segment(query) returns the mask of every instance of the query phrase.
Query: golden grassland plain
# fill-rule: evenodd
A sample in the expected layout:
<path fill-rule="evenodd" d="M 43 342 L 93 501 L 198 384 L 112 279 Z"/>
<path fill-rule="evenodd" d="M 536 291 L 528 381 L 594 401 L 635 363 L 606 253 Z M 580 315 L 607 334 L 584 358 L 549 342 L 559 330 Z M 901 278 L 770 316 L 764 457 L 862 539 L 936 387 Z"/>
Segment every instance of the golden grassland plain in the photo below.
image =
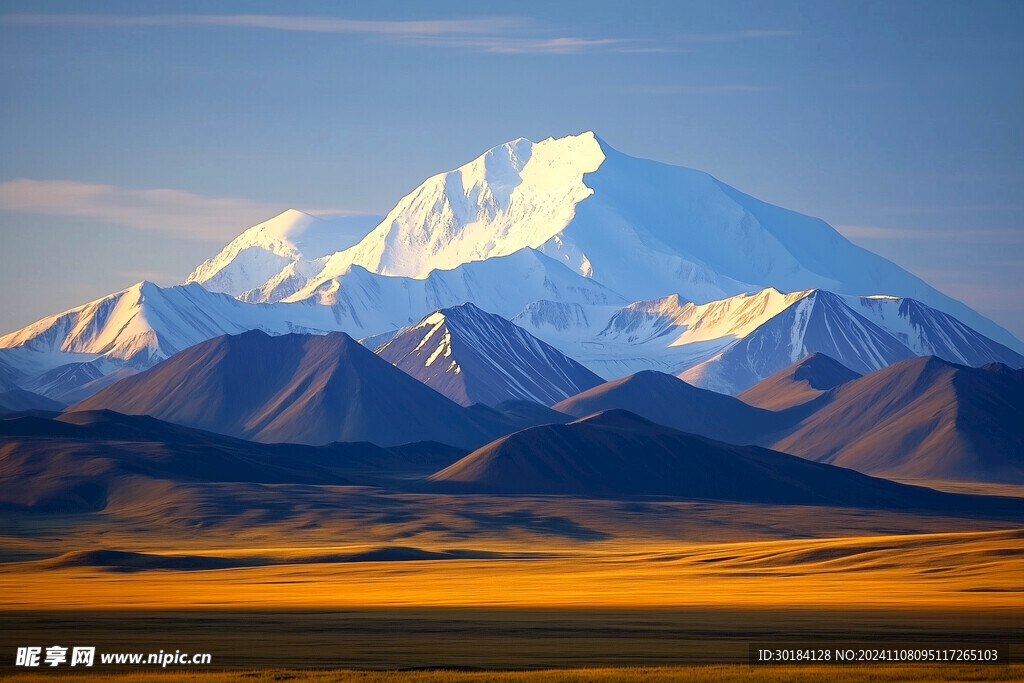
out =
<path fill-rule="evenodd" d="M 512 607 L 552 607 L 787 606 L 928 607 L 990 609 L 1024 608 L 1024 530 L 713 543 L 604 541 L 581 547 L 533 544 L 509 555 L 507 547 L 490 558 L 387 561 L 331 561 L 338 557 L 388 551 L 369 546 L 220 548 L 150 550 L 148 557 L 195 559 L 196 569 L 117 571 L 106 567 L 76 566 L 74 553 L 60 562 L 38 561 L 0 569 L 4 589 L 0 604 L 5 609 L 50 608 L 217 608 Z M 205 569 L 202 564 L 216 558 L 252 562 L 255 566 Z M 397 558 L 405 549 L 391 548 Z"/>
<path fill-rule="evenodd" d="M 394 493 L 355 487 L 310 487 L 227 484 L 147 488 L 96 513 L 71 516 L 7 513 L 0 548 L 0 640 L 5 646 L 69 642 L 96 644 L 108 652 L 209 651 L 220 668 L 477 669 L 563 669 L 555 679 L 540 674 L 402 673 L 399 680 L 570 680 L 619 680 L 623 669 L 602 672 L 592 667 L 744 662 L 751 641 L 841 640 L 891 646 L 941 642 L 1013 645 L 1024 641 L 1024 532 L 1018 521 L 914 512 L 656 500 L 613 501 L 551 497 L 450 496 Z M 799 680 L 813 669 L 727 669 L 629 669 L 629 680 Z M 928 668 L 871 666 L 872 680 L 928 680 Z M 960 670 L 967 680 L 996 680 L 1019 667 L 985 666 L 976 668 L 940 667 L 944 675 Z M 311 680 L 387 680 L 334 671 Z M 849 670 L 828 670 L 830 680 L 843 680 Z"/>
<path fill-rule="evenodd" d="M 852 606 L 1011 609 L 1024 607 L 1024 530 L 1015 522 L 892 511 L 665 501 L 609 501 L 565 498 L 414 495 L 346 487 L 203 486 L 179 487 L 112 506 L 100 513 L 73 516 L 9 514 L 0 541 L 0 609 L 207 608 L 525 607 Z M 131 557 L 105 556 L 103 552 L 134 553 Z"/>

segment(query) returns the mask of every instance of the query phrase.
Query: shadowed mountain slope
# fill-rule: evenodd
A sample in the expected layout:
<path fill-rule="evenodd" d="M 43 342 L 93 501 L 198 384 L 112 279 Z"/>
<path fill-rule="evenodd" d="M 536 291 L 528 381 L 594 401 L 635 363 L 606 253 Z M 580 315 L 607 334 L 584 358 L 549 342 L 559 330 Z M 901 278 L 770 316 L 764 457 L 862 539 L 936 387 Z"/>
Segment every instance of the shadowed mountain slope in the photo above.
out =
<path fill-rule="evenodd" d="M 179 424 L 257 441 L 320 444 L 336 441 L 369 441 L 382 446 L 429 440 L 470 448 L 507 432 L 505 425 L 484 421 L 376 356 L 346 334 L 271 336 L 255 331 L 233 336 L 224 336 L 197 344 L 150 369 L 117 382 L 72 407 L 76 410 L 107 409 L 130 414 L 144 414 Z"/>
<path fill-rule="evenodd" d="M 840 296 L 823 290 L 815 290 L 715 356 L 684 371 L 678 375 L 691 384 L 733 395 L 740 393 L 811 353 L 826 353 L 856 372 L 866 374 L 914 356 L 914 352 L 887 331 L 850 308 Z"/>
<path fill-rule="evenodd" d="M 554 348 L 501 317 L 484 311 L 470 303 L 435 311 L 414 325 L 404 329 L 376 350 L 377 355 L 456 402 L 465 406 L 481 403 L 492 406 L 507 400 L 526 400 L 548 405 L 601 383 L 603 379 Z"/>
<path fill-rule="evenodd" d="M 777 429 L 778 417 L 768 411 L 751 406 L 736 398 L 693 386 L 674 376 L 655 371 L 642 371 L 624 378 L 604 383 L 554 405 L 555 410 L 577 417 L 584 417 L 597 412 L 616 409 L 626 410 L 656 423 L 686 432 L 731 443 L 750 443 L 763 434 Z"/>
<path fill-rule="evenodd" d="M 439 488 L 456 491 L 502 494 L 547 494 L 602 497 L 664 496 L 777 504 L 835 505 L 880 508 L 965 510 L 1012 509 L 1007 500 L 947 494 L 924 488 L 908 486 L 757 447 L 739 447 L 676 431 L 650 422 L 628 412 L 615 409 L 564 425 L 547 425 L 524 430 L 490 443 L 429 478 Z"/>
<path fill-rule="evenodd" d="M 68 412 L 54 419 L 28 416 L 0 419 L 0 507 L 60 512 L 97 511 L 116 501 L 152 499 L 172 485 L 191 482 L 238 482 L 334 485 L 362 484 L 424 476 L 456 460 L 466 452 L 438 443 L 416 443 L 385 449 L 369 443 L 337 443 L 319 447 L 290 444 L 260 444 L 164 422 L 148 416 L 130 416 L 108 411 Z"/>
<path fill-rule="evenodd" d="M 30 410 L 57 411 L 63 410 L 66 406 L 65 404 L 22 389 L 14 389 L 7 391 L 0 392 L 0 414 Z"/>
<path fill-rule="evenodd" d="M 782 410 L 805 403 L 838 386 L 861 376 L 830 357 L 822 353 L 813 353 L 790 366 L 763 380 L 738 396 L 738 398 L 751 405 L 770 410 Z"/>
<path fill-rule="evenodd" d="M 815 400 L 815 412 L 768 445 L 779 450 L 881 476 L 930 479 L 954 479 L 1024 483 L 1024 372 L 997 363 L 976 369 L 957 365 L 932 357 L 909 359 L 836 387 Z"/>

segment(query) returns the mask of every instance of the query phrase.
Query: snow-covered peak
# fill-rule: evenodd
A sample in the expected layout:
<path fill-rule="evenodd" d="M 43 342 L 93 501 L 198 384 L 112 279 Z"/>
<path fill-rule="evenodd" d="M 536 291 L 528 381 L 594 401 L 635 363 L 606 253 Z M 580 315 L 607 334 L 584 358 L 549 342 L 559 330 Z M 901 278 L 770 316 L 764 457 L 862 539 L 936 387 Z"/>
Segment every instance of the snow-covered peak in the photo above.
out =
<path fill-rule="evenodd" d="M 536 142 L 520 139 L 499 145 L 457 169 L 430 177 L 398 202 L 383 221 L 355 246 L 333 256 L 297 298 L 316 292 L 321 283 L 337 277 L 355 263 L 376 274 L 424 278 L 432 272 L 513 253 L 525 248 L 536 249 L 581 275 L 606 286 L 628 300 L 650 299 L 673 291 L 693 302 L 708 302 L 770 287 L 789 292 L 818 288 L 852 296 L 872 292 L 915 298 L 957 317 L 987 334 L 1020 350 L 1024 345 L 983 317 L 938 292 L 919 279 L 882 258 L 854 245 L 823 221 L 759 201 L 700 171 L 627 156 L 606 144 L 590 131 L 578 135 Z"/>
<path fill-rule="evenodd" d="M 738 340 L 717 355 L 685 370 L 678 376 L 691 384 L 723 393 L 737 394 L 812 353 L 824 353 L 857 373 L 866 374 L 913 356 L 913 352 L 886 330 L 876 325 L 849 307 L 841 296 L 824 290 L 805 291 L 780 313 L 771 317 L 746 336 Z"/>
<path fill-rule="evenodd" d="M 229 243 L 220 253 L 199 265 L 186 279 L 186 283 L 197 282 L 210 291 L 222 292 L 254 302 L 277 301 L 295 292 L 321 271 L 325 258 L 358 242 L 377 221 L 379 217 L 358 215 L 324 219 L 293 209 L 289 209 L 268 220 L 249 228 Z"/>
<path fill-rule="evenodd" d="M 661 337 L 661 344 L 669 346 L 683 346 L 700 342 L 723 340 L 731 341 L 743 337 L 796 301 L 810 295 L 814 290 L 805 290 L 784 294 L 772 287 L 758 292 L 737 295 L 703 304 L 687 302 L 677 295 L 635 302 L 617 311 L 609 320 L 599 335 L 601 339 L 645 343 Z"/>
<path fill-rule="evenodd" d="M 843 296 L 846 304 L 865 317 L 888 331 L 919 356 L 935 356 L 951 362 L 977 367 L 993 361 L 1001 362 L 1013 367 L 1024 367 L 1024 356 L 983 335 L 952 316 L 913 299 L 881 295 L 862 297 Z"/>
<path fill-rule="evenodd" d="M 190 280 L 250 302 L 297 301 L 309 298 L 324 302 L 345 298 L 337 283 L 358 265 L 373 274 L 423 279 L 434 273 L 533 249 L 632 302 L 675 292 L 697 305 L 771 287 L 790 292 L 819 288 L 849 296 L 871 292 L 914 298 L 949 314 L 1019 352 L 1024 344 L 1001 328 L 888 261 L 850 243 L 824 221 L 762 202 L 701 171 L 628 156 L 589 132 L 534 142 L 521 138 L 497 146 L 456 169 L 431 176 L 400 200 L 383 220 L 364 225 L 351 241 L 338 240 L 336 232 L 323 244 L 310 237 L 320 230 L 311 218 L 293 210 L 253 228 L 191 274 Z"/>
<path fill-rule="evenodd" d="M 379 356 L 455 401 L 467 405 L 482 403 L 492 406 L 507 400 L 526 400 L 548 405 L 603 382 L 601 378 L 502 317 L 485 311 L 470 302 L 436 311 L 416 323 L 400 331 L 375 351 Z"/>
<path fill-rule="evenodd" d="M 145 368 L 199 342 L 216 336 L 260 329 L 275 334 L 294 332 L 326 333 L 349 324 L 328 308 L 311 304 L 254 305 L 242 303 L 225 294 L 211 292 L 196 283 L 166 288 L 144 281 L 123 290 L 61 313 L 47 317 L 22 329 L 0 337 L 0 349 L 6 356 L 17 358 L 21 367 L 37 373 L 72 362 L 93 361 L 100 357 L 114 362 L 110 369 L 123 366 Z"/>
<path fill-rule="evenodd" d="M 243 251 L 250 248 L 257 248 L 290 261 L 302 256 L 302 245 L 304 233 L 313 232 L 308 229 L 319 221 L 316 217 L 294 209 L 289 209 L 270 219 L 249 228 L 229 243 L 214 257 L 202 263 L 189 275 L 186 282 L 205 283 L 224 268 Z"/>
<path fill-rule="evenodd" d="M 604 162 L 605 154 L 593 132 L 562 138 L 551 138 L 535 143 L 522 138 L 497 146 L 457 169 L 430 177 L 409 194 L 402 198 L 382 222 L 353 248 L 332 258 L 323 271 L 322 280 L 338 276 L 351 264 L 360 264 L 374 273 L 423 278 L 435 269 L 447 270 L 469 262 L 507 255 L 525 248 L 537 248 L 549 241 L 572 220 L 576 205 L 593 192 L 583 181 L 584 175 L 593 172 Z"/>

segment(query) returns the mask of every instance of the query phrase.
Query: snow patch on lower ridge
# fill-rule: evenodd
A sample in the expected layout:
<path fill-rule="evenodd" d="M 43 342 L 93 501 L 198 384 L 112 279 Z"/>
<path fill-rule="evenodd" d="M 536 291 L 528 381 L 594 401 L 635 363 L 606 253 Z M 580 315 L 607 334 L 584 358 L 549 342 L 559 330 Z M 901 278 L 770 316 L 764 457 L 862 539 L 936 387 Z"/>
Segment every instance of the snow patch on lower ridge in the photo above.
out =
<path fill-rule="evenodd" d="M 376 350 L 377 354 L 397 367 L 453 400 L 467 406 L 478 403 L 494 406 L 510 400 L 526 400 L 545 405 L 550 405 L 604 382 L 602 378 L 502 317 L 482 310 L 470 302 L 434 312 L 419 322 L 400 331 Z M 437 362 L 440 358 L 451 359 L 448 363 Z"/>
<path fill-rule="evenodd" d="M 890 262 L 852 244 L 825 222 L 759 201 L 702 172 L 622 155 L 591 132 L 533 143 L 522 138 L 498 146 L 453 171 L 432 176 L 398 202 L 383 220 L 365 216 L 323 220 L 291 209 L 244 232 L 217 255 L 197 267 L 184 286 L 165 288 L 143 282 L 0 337 L 0 386 L 39 390 L 53 398 L 68 392 L 87 392 L 114 375 L 144 369 L 187 347 L 216 336 L 259 329 L 271 334 L 344 332 L 382 344 L 432 312 L 470 302 L 484 312 L 510 319 L 533 340 L 540 340 L 608 380 L 646 369 L 674 373 L 701 385 L 732 393 L 814 351 L 825 353 L 857 372 L 868 372 L 910 355 L 932 355 L 969 366 L 995 362 L 1024 366 L 1024 341 Z M 459 336 L 452 334 L 451 360 L 457 361 Z M 459 359 L 460 374 L 469 376 L 475 369 Z"/>
<path fill-rule="evenodd" d="M 337 288 L 330 284 L 358 265 L 372 273 L 423 279 L 436 271 L 534 249 L 632 301 L 652 299 L 674 292 L 691 301 L 704 303 L 771 287 L 786 292 L 821 289 L 851 296 L 882 294 L 911 298 L 943 311 L 999 343 L 1024 353 L 1024 343 L 973 310 L 941 293 L 905 270 L 849 241 L 824 221 L 762 202 L 700 171 L 623 155 L 590 131 L 535 143 L 521 138 L 496 147 L 457 169 L 428 178 L 399 201 L 386 217 L 353 246 L 325 257 L 322 268 L 305 286 L 289 295 L 291 301 L 318 295 Z"/>
<path fill-rule="evenodd" d="M 419 341 L 426 346 L 434 335 L 433 360 L 451 357 L 461 375 L 469 370 L 452 349 L 456 339 L 444 336 L 449 328 L 463 326 L 462 336 L 483 349 L 492 343 L 486 322 L 466 326 L 467 314 L 456 319 L 434 312 L 472 300 L 482 315 L 496 314 L 512 321 L 525 349 L 539 340 L 603 378 L 614 379 L 647 369 L 671 373 L 702 387 L 735 394 L 810 353 L 821 352 L 862 374 L 915 355 L 935 355 L 952 362 L 978 366 L 993 362 L 1024 368 L 1024 357 L 986 337 L 953 317 L 907 298 L 839 296 L 819 289 L 784 293 L 773 288 L 698 305 L 677 295 L 625 304 L 619 296 L 535 251 L 525 252 L 437 272 L 422 280 L 381 276 L 357 267 L 335 281 L 335 288 L 316 300 L 253 305 L 193 284 L 166 288 L 145 282 L 0 337 L 0 361 L 5 369 L 5 383 L 61 400 L 71 395 L 79 398 L 102 387 L 108 376 L 147 368 L 173 354 L 212 337 L 258 329 L 270 334 L 346 332 L 375 347 L 394 339 L 400 329 L 413 325 L 432 328 Z"/>
<path fill-rule="evenodd" d="M 809 354 L 819 351 L 864 374 L 914 355 L 936 355 L 947 360 L 979 366 L 989 362 L 1002 362 L 1013 367 L 1024 367 L 1024 356 L 996 343 L 948 315 L 910 299 L 838 296 L 820 289 L 786 293 L 772 288 L 702 304 L 683 301 L 678 295 L 637 302 L 624 307 L 579 305 L 547 301 L 533 302 L 511 320 L 518 325 L 610 380 L 647 369 L 677 374 L 689 383 L 732 395 Z M 908 315 L 898 316 L 899 309 L 913 312 L 915 339 L 941 340 L 945 343 L 908 343 Z M 893 307 L 888 316 L 876 312 L 879 305 Z M 874 310 L 875 317 L 862 314 Z"/>
<path fill-rule="evenodd" d="M 436 271 L 423 280 L 381 276 L 356 267 L 337 279 L 318 297 L 293 302 L 247 303 L 222 293 L 212 292 L 195 283 L 167 288 L 144 282 L 68 311 L 48 317 L 0 339 L 0 359 L 26 376 L 18 381 L 33 384 L 39 375 L 70 363 L 105 361 L 99 368 L 104 375 L 123 367 L 145 369 L 192 345 L 217 336 L 259 329 L 269 334 L 345 332 L 357 338 L 381 334 L 412 324 L 431 311 L 471 301 L 496 314 L 510 317 L 536 299 L 552 297 L 581 304 L 623 305 L 624 299 L 612 291 L 573 272 L 540 253 L 528 249 L 511 256 L 467 264 L 451 271 Z M 55 386 L 48 393 L 60 391 Z"/>

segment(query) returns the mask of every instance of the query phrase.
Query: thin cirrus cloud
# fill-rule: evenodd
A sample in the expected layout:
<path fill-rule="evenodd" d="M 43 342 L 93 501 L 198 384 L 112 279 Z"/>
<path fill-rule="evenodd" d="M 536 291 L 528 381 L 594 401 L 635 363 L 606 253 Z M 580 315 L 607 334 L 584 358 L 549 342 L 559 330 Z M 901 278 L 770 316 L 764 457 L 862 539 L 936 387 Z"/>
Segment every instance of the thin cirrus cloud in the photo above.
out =
<path fill-rule="evenodd" d="M 240 230 L 280 213 L 282 207 L 244 199 L 203 196 L 176 189 L 136 189 L 64 180 L 17 179 L 0 183 L 0 209 L 48 215 L 93 219 L 144 231 L 151 231 L 193 239 L 222 243 L 236 237 Z"/>
<path fill-rule="evenodd" d="M 440 40 L 425 39 L 421 42 L 432 45 L 469 48 L 497 54 L 571 54 L 621 45 L 628 41 L 613 38 L 601 39 L 588 39 L 572 37 L 546 38 L 517 38 L 498 36 L 482 36 L 478 37 L 457 37 Z"/>
<path fill-rule="evenodd" d="M 262 15 L 252 14 L 226 15 L 182 14 L 174 15 L 53 14 L 32 13 L 4 15 L 0 21 L 10 24 L 60 25 L 103 28 L 159 26 L 213 26 L 257 28 L 286 31 L 330 33 L 359 33 L 402 36 L 417 36 L 491 33 L 515 28 L 523 23 L 519 19 L 500 17 L 469 19 L 390 21 L 358 20 L 336 17 L 310 16 Z"/>
<path fill-rule="evenodd" d="M 105 28 L 160 27 L 227 27 L 339 34 L 364 34 L 421 45 L 471 49 L 498 54 L 571 54 L 602 49 L 622 53 L 652 53 L 689 51 L 679 45 L 728 42 L 796 35 L 791 31 L 746 29 L 728 32 L 679 35 L 662 45 L 653 45 L 645 42 L 612 37 L 587 38 L 575 36 L 551 36 L 552 31 L 540 29 L 535 22 L 513 17 L 486 17 L 463 19 L 417 20 L 360 20 L 338 17 L 247 14 L 225 15 L 186 14 L 168 15 L 64 14 L 24 13 L 0 15 L 0 23 L 12 25 L 34 25 Z"/>
<path fill-rule="evenodd" d="M 469 48 L 487 52 L 511 54 L 526 53 L 565 54 L 620 44 L 626 41 L 615 38 L 590 39 L 577 37 L 521 37 L 508 35 L 513 31 L 521 34 L 529 30 L 530 22 L 510 17 L 489 17 L 469 19 L 399 21 L 359 20 L 335 17 L 264 15 L 159 15 L 139 16 L 92 14 L 36 14 L 9 14 L 0 18 L 0 22 L 8 24 L 108 28 L 197 26 L 251 28 L 285 31 L 348 34 L 364 34 L 430 46 Z"/>

